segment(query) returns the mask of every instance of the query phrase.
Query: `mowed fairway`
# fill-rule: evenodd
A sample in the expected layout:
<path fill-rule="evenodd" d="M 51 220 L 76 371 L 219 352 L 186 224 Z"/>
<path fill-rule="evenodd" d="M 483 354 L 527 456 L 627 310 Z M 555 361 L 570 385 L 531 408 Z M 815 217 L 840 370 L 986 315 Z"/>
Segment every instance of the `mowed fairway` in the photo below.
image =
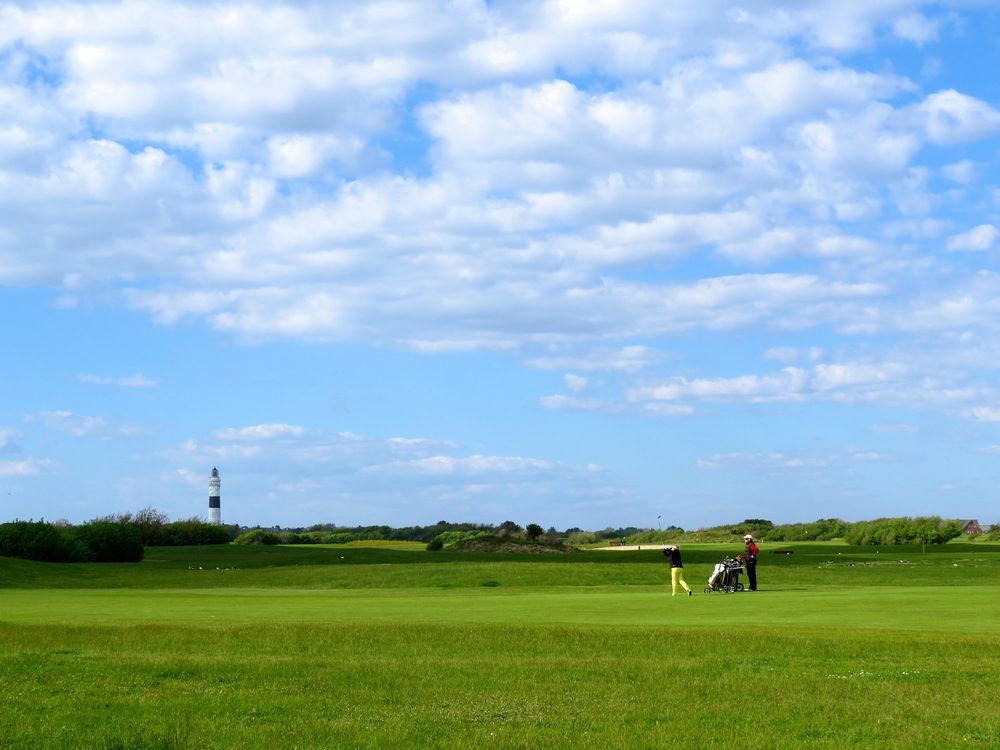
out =
<path fill-rule="evenodd" d="M 0 748 L 535 747 L 569 744 L 592 748 L 699 747 L 1000 747 L 1000 547 L 976 545 L 873 550 L 834 545 L 792 545 L 792 556 L 763 556 L 760 593 L 702 594 L 705 579 L 725 548 L 685 546 L 686 576 L 697 595 L 670 598 L 665 565 L 659 551 L 582 553 L 555 557 L 429 553 L 413 548 L 189 548 L 148 550 L 146 561 L 133 565 L 48 565 L 0 558 Z"/>

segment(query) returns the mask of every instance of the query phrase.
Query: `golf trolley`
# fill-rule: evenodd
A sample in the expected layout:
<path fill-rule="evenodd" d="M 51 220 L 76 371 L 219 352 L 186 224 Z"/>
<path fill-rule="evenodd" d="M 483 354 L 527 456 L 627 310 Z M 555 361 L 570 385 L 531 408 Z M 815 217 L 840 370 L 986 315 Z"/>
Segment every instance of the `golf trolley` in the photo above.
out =
<path fill-rule="evenodd" d="M 704 588 L 705 593 L 722 592 L 731 593 L 744 590 L 744 586 L 739 580 L 740 574 L 743 570 L 741 561 L 733 558 L 726 558 L 717 564 L 708 580 L 708 585 Z"/>

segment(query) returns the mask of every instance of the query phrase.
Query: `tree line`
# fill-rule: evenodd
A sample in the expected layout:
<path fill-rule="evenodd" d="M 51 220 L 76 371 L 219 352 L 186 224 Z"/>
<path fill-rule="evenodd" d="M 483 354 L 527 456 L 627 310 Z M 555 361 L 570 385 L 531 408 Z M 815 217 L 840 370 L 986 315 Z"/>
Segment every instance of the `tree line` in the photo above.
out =
<path fill-rule="evenodd" d="M 631 544 L 655 544 L 670 541 L 737 543 L 747 532 L 764 543 L 841 540 L 855 546 L 907 544 L 942 544 L 963 535 L 960 522 L 933 516 L 882 518 L 851 523 L 838 519 L 822 519 L 805 523 L 775 524 L 765 519 L 746 519 L 739 523 L 688 531 L 676 526 L 656 530 L 626 527 L 587 531 L 574 526 L 561 531 L 530 522 L 523 527 L 510 519 L 499 524 L 451 523 L 443 520 L 427 526 L 392 527 L 387 525 L 341 526 L 330 523 L 290 529 L 212 525 L 197 517 L 171 522 L 166 515 L 148 506 L 134 513 L 111 514 L 77 526 L 65 522 L 19 521 L 0 524 L 0 556 L 55 562 L 133 562 L 143 559 L 145 547 L 223 544 L 343 544 L 362 541 L 410 541 L 426 543 L 429 549 L 439 549 L 481 537 L 583 547 L 613 538 Z M 1000 541 L 1000 525 L 982 536 L 990 541 Z"/>
<path fill-rule="evenodd" d="M 80 525 L 74 525 L 62 520 L 50 523 L 44 521 L 18 520 L 0 525 L 0 556 L 21 558 L 46 562 L 137 562 L 143 560 L 146 546 L 166 546 L 226 544 L 233 540 L 239 531 L 236 527 L 212 525 L 197 517 L 171 522 L 166 515 L 152 508 L 145 508 L 134 513 L 116 514 L 100 517 Z"/>

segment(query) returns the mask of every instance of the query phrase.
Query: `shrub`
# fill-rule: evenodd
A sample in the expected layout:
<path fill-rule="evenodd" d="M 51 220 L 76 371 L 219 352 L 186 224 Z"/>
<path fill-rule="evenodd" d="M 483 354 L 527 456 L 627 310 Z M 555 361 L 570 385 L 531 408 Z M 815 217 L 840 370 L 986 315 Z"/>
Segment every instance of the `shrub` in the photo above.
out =
<path fill-rule="evenodd" d="M 86 559 L 87 553 L 85 546 L 65 529 L 56 527 L 43 521 L 15 521 L 0 525 L 0 556 L 13 557 L 45 562 L 79 562 Z"/>
<path fill-rule="evenodd" d="M 213 524 L 209 524 L 196 517 L 166 524 L 160 529 L 157 544 L 164 546 L 176 546 L 226 544 L 233 540 L 234 536 L 232 528 Z"/>
<path fill-rule="evenodd" d="M 427 544 L 426 549 L 428 551 L 438 551 L 443 549 L 444 545 L 440 534 Z"/>
<path fill-rule="evenodd" d="M 329 541 L 325 543 L 336 544 L 346 544 L 358 540 L 358 536 L 350 532 L 338 532 L 329 535 Z"/>
<path fill-rule="evenodd" d="M 151 507 L 148 507 L 138 510 L 131 520 L 130 523 L 137 528 L 144 544 L 150 546 L 156 543 L 155 541 L 161 533 L 163 528 L 168 523 L 168 517 L 164 514 Z"/>
<path fill-rule="evenodd" d="M 244 533 L 238 536 L 233 542 L 234 544 L 249 545 L 273 545 L 281 543 L 281 539 L 278 534 L 260 529 L 256 529 Z"/>
<path fill-rule="evenodd" d="M 86 547 L 88 559 L 95 562 L 140 562 L 144 556 L 144 548 L 139 530 L 130 524 L 101 521 L 93 521 L 87 524 L 74 528 L 71 533 Z"/>
<path fill-rule="evenodd" d="M 434 538 L 440 540 L 443 546 L 448 546 L 460 541 L 468 539 L 473 539 L 484 535 L 486 533 L 480 530 L 468 531 L 451 530 L 442 532 Z"/>
<path fill-rule="evenodd" d="M 1000 524 L 994 524 L 989 530 L 979 535 L 979 539 L 984 539 L 990 541 L 1000 541 Z"/>
<path fill-rule="evenodd" d="M 525 538 L 513 538 L 509 536 L 496 536 L 485 534 L 470 539 L 462 540 L 454 543 L 451 549 L 464 551 L 522 553 L 572 553 L 578 551 L 574 548 L 558 543 L 552 544 Z"/>
<path fill-rule="evenodd" d="M 851 545 L 882 545 L 919 543 L 925 547 L 929 544 L 942 544 L 961 535 L 961 527 L 955 521 L 946 521 L 936 516 L 911 518 L 882 518 L 871 521 L 865 521 L 849 524 L 844 538 Z"/>

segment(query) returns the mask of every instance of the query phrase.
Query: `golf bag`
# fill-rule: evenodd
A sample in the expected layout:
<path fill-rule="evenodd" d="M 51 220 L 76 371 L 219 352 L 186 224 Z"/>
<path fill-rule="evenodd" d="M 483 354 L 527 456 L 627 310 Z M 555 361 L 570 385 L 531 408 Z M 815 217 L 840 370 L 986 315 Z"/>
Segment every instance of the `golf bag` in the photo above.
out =
<path fill-rule="evenodd" d="M 740 574 L 743 570 L 741 562 L 731 558 L 725 558 L 715 566 L 711 575 L 708 580 L 708 584 L 705 588 L 705 594 L 719 591 L 730 593 L 743 590 L 744 586 L 739 580 Z"/>

